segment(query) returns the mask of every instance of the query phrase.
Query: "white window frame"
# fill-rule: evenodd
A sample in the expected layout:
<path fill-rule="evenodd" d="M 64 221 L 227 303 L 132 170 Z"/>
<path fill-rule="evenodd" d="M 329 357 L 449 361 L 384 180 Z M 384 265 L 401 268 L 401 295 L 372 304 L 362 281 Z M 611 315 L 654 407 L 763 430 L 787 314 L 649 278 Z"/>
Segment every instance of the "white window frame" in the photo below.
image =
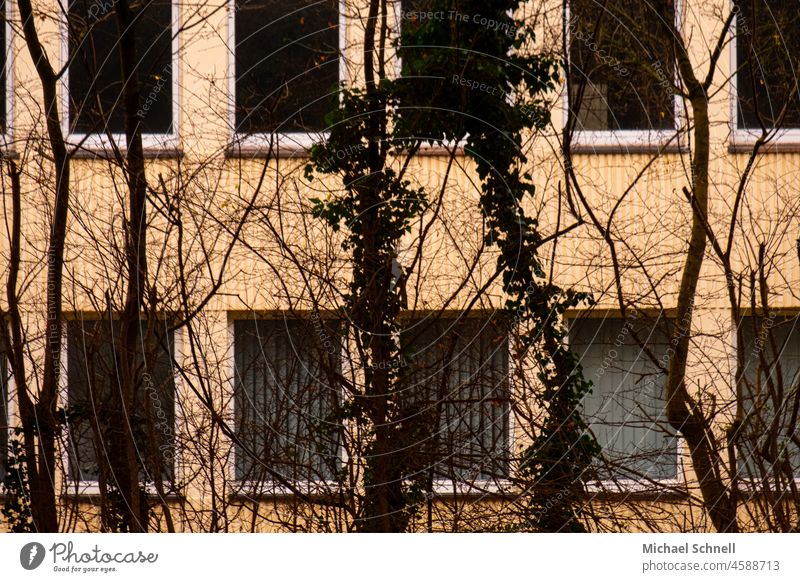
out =
<path fill-rule="evenodd" d="M 609 492 L 614 493 L 651 493 L 654 486 L 669 488 L 679 487 L 685 484 L 685 467 L 682 453 L 685 449 L 685 442 L 681 434 L 675 434 L 676 447 L 674 452 L 676 470 L 674 478 L 662 479 L 647 478 L 633 479 L 629 478 L 604 480 L 586 481 L 586 488 L 589 493 Z M 618 320 L 623 318 L 618 314 L 603 316 L 594 316 L 590 313 L 577 313 L 567 317 L 568 321 L 574 321 L 582 319 Z M 565 338 L 566 344 L 570 348 L 570 338 L 568 333 Z M 641 347 L 636 347 L 639 351 L 638 355 L 646 357 Z M 588 376 L 584 375 L 584 379 L 591 380 Z M 584 372 L 590 369 L 585 367 Z M 631 412 L 627 412 L 629 418 Z M 585 423 L 587 418 L 583 418 Z"/>
<path fill-rule="evenodd" d="M 179 149 L 180 121 L 181 110 L 180 87 L 181 70 L 179 54 L 180 14 L 180 0 L 170 0 L 171 8 L 171 53 L 170 66 L 172 97 L 172 132 L 163 134 L 141 133 L 141 140 L 146 155 L 148 151 L 170 151 Z M 64 73 L 61 80 L 61 88 L 62 130 L 68 143 L 68 149 L 74 151 L 109 152 L 114 150 L 107 134 L 103 133 L 84 134 L 71 132 L 69 76 L 69 67 L 65 66 Z M 69 41 L 68 10 L 62 10 L 60 22 L 60 46 L 62 63 L 69 64 Z M 125 152 L 128 148 L 125 134 L 112 134 L 113 143 L 121 151 Z M 140 95 L 140 100 L 148 96 Z"/>
<path fill-rule="evenodd" d="M 0 136 L 2 143 L 0 146 L 0 151 L 6 154 L 13 150 L 13 134 L 14 112 L 14 70 L 15 68 L 12 63 L 14 52 L 14 30 L 11 23 L 16 19 L 16 3 L 10 0 L 5 2 L 5 35 L 6 39 L 5 46 L 1 48 L 5 51 L 5 73 L 6 81 L 5 85 L 2 89 L 5 93 L 6 121 L 5 126 L 5 130 Z"/>
<path fill-rule="evenodd" d="M 273 149 L 287 153 L 306 153 L 313 145 L 328 140 L 330 132 L 292 132 L 270 133 L 241 133 L 237 131 L 236 116 L 236 36 L 235 32 L 236 0 L 228 0 L 228 93 L 229 97 L 228 120 L 231 133 L 231 144 L 228 150 L 237 155 L 266 152 Z M 339 49 L 338 86 L 348 83 L 346 60 L 347 29 L 346 0 L 338 0 L 339 14 L 338 25 Z"/>
<path fill-rule="evenodd" d="M 65 445 L 61 452 L 61 457 L 66 493 L 73 496 L 100 496 L 99 482 L 95 480 L 79 480 L 70 475 L 70 450 L 72 440 L 68 423 L 65 428 Z M 179 449 L 180 435 L 184 423 L 180 396 L 183 385 L 182 378 L 173 365 L 174 388 L 173 405 L 174 411 L 173 428 L 173 480 L 176 484 L 182 479 L 183 469 L 182 456 Z M 59 393 L 58 401 L 60 406 L 66 410 L 68 403 L 69 393 L 68 372 L 68 344 L 69 338 L 68 325 L 74 321 L 97 321 L 102 318 L 94 318 L 94 312 L 91 317 L 66 319 L 63 326 L 60 356 Z M 174 330 L 173 345 L 174 359 L 182 362 L 184 338 L 181 330 Z M 152 497 L 158 497 L 158 493 L 153 484 L 147 484 L 145 489 L 147 494 Z"/>
<path fill-rule="evenodd" d="M 730 39 L 729 58 L 731 75 L 730 80 L 730 94 L 729 98 L 730 114 L 730 146 L 735 150 L 747 151 L 752 149 L 756 142 L 761 136 L 761 130 L 754 128 L 740 128 L 738 124 L 739 101 L 737 81 L 738 77 L 737 40 L 737 24 L 739 10 L 737 11 L 731 23 L 730 30 Z M 800 149 L 800 127 L 792 128 L 768 128 L 767 139 L 772 150 L 788 149 L 795 150 Z M 735 8 L 733 0 L 729 0 L 732 12 Z"/>
<path fill-rule="evenodd" d="M 447 479 L 435 479 L 430 492 L 436 497 L 444 498 L 449 496 L 462 495 L 476 496 L 502 493 L 511 489 L 512 483 L 511 479 L 479 479 L 469 483 Z M 284 497 L 294 495 L 294 490 L 270 479 L 259 481 L 236 479 L 236 442 L 231 442 L 232 452 L 229 458 L 227 469 L 228 478 L 244 496 L 271 497 Z M 231 314 L 228 319 L 227 331 L 228 335 L 228 350 L 227 357 L 229 403 L 227 409 L 228 418 L 235 420 L 235 387 L 236 381 L 235 358 L 235 320 L 251 319 L 245 315 Z M 302 480 L 294 482 L 295 489 L 303 494 L 312 495 L 339 489 L 338 482 L 327 480 Z M 507 450 L 510 456 L 514 450 L 515 438 L 515 418 L 511 404 L 509 402 L 508 417 L 508 444 Z M 514 369 L 515 365 L 511 356 L 511 341 L 508 345 L 509 367 L 508 373 L 509 393 L 513 395 Z M 341 445 L 339 456 L 342 465 L 346 465 L 349 460 L 346 447 Z M 340 357 L 344 368 L 348 364 L 347 351 L 343 345 Z M 279 315 L 272 314 L 264 315 L 259 314 L 255 319 L 280 319 Z M 346 423 L 343 428 L 346 432 L 350 428 Z M 514 468 L 509 461 L 509 472 Z"/>
<path fill-rule="evenodd" d="M 230 441 L 231 451 L 227 465 L 227 477 L 241 495 L 248 497 L 289 497 L 295 495 L 295 490 L 302 494 L 312 496 L 340 490 L 339 482 L 330 480 L 292 480 L 293 489 L 269 478 L 261 480 L 242 480 L 237 478 L 236 473 L 237 460 L 236 442 Z M 236 432 L 236 408 L 235 395 L 237 377 L 235 363 L 235 322 L 242 320 L 251 321 L 295 319 L 303 321 L 301 317 L 295 316 L 289 317 L 289 313 L 254 313 L 246 314 L 233 312 L 229 314 L 227 323 L 228 349 L 226 356 L 228 373 L 227 388 L 227 414 L 233 428 Z M 346 446 L 340 443 L 338 455 L 341 466 L 345 466 L 349 459 Z M 346 350 L 344 344 L 339 354 L 343 368 L 346 364 Z M 348 430 L 346 423 L 342 430 Z M 340 396 L 344 396 L 343 390 Z"/>
<path fill-rule="evenodd" d="M 576 128 L 572 136 L 572 148 L 576 153 L 587 152 L 593 153 L 607 151 L 611 153 L 636 151 L 657 152 L 663 149 L 674 149 L 679 150 L 682 146 L 681 128 L 684 124 L 683 101 L 680 95 L 673 93 L 674 127 L 669 129 L 625 130 L 580 130 Z M 561 103 L 562 131 L 566 130 L 569 117 L 570 98 L 567 89 L 566 79 L 562 87 Z M 676 30 L 681 31 L 685 0 L 674 0 L 674 14 Z M 572 40 L 567 36 L 566 43 L 568 69 L 565 74 L 565 80 L 571 73 L 570 45 Z M 569 1 L 566 8 L 567 23 L 572 22 Z M 673 82 L 678 85 L 678 73 L 676 68 Z"/>
<path fill-rule="evenodd" d="M 516 389 L 515 376 L 517 365 L 513 357 L 511 337 L 512 333 L 510 329 L 506 335 L 508 366 L 507 374 L 508 398 L 509 398 L 507 416 L 508 421 L 507 434 L 507 447 L 506 452 L 509 457 L 507 469 L 510 477 L 501 479 L 479 478 L 470 482 L 441 478 L 433 480 L 430 493 L 439 498 L 462 496 L 478 497 L 488 495 L 497 495 L 512 491 L 513 483 L 511 476 L 513 469 L 513 451 L 517 441 L 515 432 L 516 428 L 516 419 L 512 404 L 512 399 Z M 478 319 L 486 322 L 487 317 L 482 317 L 479 311 L 462 316 L 461 319 Z M 447 312 L 439 314 L 441 320 L 458 320 L 458 313 L 453 317 L 446 317 Z"/>

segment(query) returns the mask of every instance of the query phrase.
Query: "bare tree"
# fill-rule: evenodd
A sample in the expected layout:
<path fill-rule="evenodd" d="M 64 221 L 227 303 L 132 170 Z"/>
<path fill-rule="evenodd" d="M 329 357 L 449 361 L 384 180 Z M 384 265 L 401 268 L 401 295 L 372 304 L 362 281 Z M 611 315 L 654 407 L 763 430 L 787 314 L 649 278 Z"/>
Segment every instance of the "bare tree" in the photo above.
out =
<path fill-rule="evenodd" d="M 793 92 L 796 64 L 788 43 L 770 46 L 762 40 L 790 27 L 793 17 L 778 10 L 771 14 L 761 3 L 739 4 L 723 11 L 711 4 L 701 6 L 697 18 L 681 13 L 678 27 L 671 4 L 642 7 L 649 17 L 615 1 L 592 7 L 594 19 L 580 13 L 565 21 L 563 45 L 572 47 L 573 67 L 567 82 L 570 104 L 562 140 L 567 206 L 589 223 L 605 246 L 602 262 L 613 274 L 604 303 L 617 308 L 646 359 L 663 379 L 665 412 L 672 429 L 685 440 L 689 463 L 684 469 L 684 483 L 673 487 L 651 479 L 648 491 L 674 498 L 675 515 L 653 511 L 649 520 L 643 517 L 639 502 L 638 518 L 655 530 L 687 528 L 673 517 L 680 516 L 695 528 L 705 528 L 705 515 L 717 531 L 737 531 L 763 527 L 790 532 L 795 526 L 792 508 L 796 503 L 791 445 L 794 428 L 791 411 L 794 379 L 782 374 L 780 362 L 786 353 L 779 348 L 762 357 L 768 334 L 762 319 L 772 312 L 769 277 L 781 279 L 787 253 L 793 248 L 784 224 L 795 211 L 789 204 L 779 216 L 760 215 L 754 207 L 764 197 L 781 195 L 755 185 L 755 176 L 771 170 L 764 152 L 797 113 Z M 636 112 L 624 111 L 615 119 L 615 99 L 625 93 L 629 104 L 638 104 L 641 130 L 661 130 L 663 118 L 652 114 L 664 109 L 663 98 L 650 90 L 679 99 L 684 111 L 667 112 L 669 133 L 650 145 L 622 189 L 614 189 L 611 204 L 600 204 L 591 191 L 601 186 L 580 157 L 592 147 L 580 143 L 580 131 L 636 128 Z M 641 191 L 662 187 L 671 183 L 673 204 L 683 204 L 681 212 L 654 219 L 646 210 L 641 218 L 667 230 L 676 242 L 642 247 L 629 238 L 632 231 L 643 227 L 626 219 L 625 208 L 634 205 Z M 715 120 L 711 107 L 722 108 L 734 74 L 739 88 L 733 132 Z M 691 31 L 712 19 L 715 23 L 714 38 L 701 48 Z M 731 368 L 715 358 L 709 336 L 737 357 Z M 729 75 L 722 55 L 736 49 L 739 67 Z M 651 329 L 669 338 L 659 354 Z M 737 128 L 750 128 L 749 140 L 736 144 Z M 710 326 L 712 309 L 727 309 L 729 313 Z M 788 390 L 767 390 L 777 375 Z M 652 430 L 663 430 L 663 419 L 651 414 Z M 686 225 L 671 231 L 675 216 Z M 762 231 L 756 225 L 764 219 L 771 225 Z M 629 362 L 613 364 L 630 373 Z M 662 163 L 669 159 L 679 164 L 669 169 Z M 751 429 L 758 423 L 763 441 Z M 760 397 L 769 406 L 753 406 Z M 761 338 L 752 358 L 754 338 Z"/>

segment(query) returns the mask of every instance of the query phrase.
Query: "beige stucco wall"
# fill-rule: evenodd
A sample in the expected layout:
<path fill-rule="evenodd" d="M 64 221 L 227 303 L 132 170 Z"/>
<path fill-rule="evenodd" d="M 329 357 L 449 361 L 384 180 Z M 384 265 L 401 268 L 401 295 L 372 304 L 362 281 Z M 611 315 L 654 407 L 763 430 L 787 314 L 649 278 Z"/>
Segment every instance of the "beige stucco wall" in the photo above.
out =
<path fill-rule="evenodd" d="M 184 253 L 194 281 L 193 299 L 197 301 L 208 292 L 224 261 L 232 227 L 264 175 L 257 211 L 243 229 L 242 240 L 227 260 L 223 284 L 197 321 L 205 341 L 197 346 L 208 367 L 201 372 L 216 405 L 229 412 L 232 375 L 229 319 L 233 314 L 310 309 L 313 296 L 332 309 L 337 304 L 329 289 L 347 287 L 348 266 L 336 254 L 342 238 L 306 215 L 311 197 L 324 197 L 339 188 L 334 179 L 319 179 L 309 184 L 303 177 L 305 153 L 284 151 L 269 161 L 252 151 L 230 156 L 228 6 L 223 0 L 188 0 L 181 2 L 178 65 L 179 91 L 178 150 L 148 161 L 149 184 L 156 189 L 161 175 L 168 195 L 180 195 L 185 211 L 184 248 L 177 249 L 177 227 L 153 210 L 150 240 L 150 266 L 164 265 L 157 277 L 164 296 L 176 302 L 177 252 Z M 632 153 L 623 149 L 612 153 L 582 153 L 575 156 L 575 170 L 599 221 L 605 224 L 614 208 L 613 235 L 619 247 L 624 293 L 644 309 L 674 308 L 692 212 L 680 189 L 688 184 L 688 154 Z M 430 233 L 419 272 L 409 289 L 409 304 L 421 310 L 436 308 L 460 286 L 474 260 L 481 255 L 466 287 L 456 295 L 453 307 L 460 306 L 493 272 L 494 256 L 480 250 L 482 237 L 472 162 L 459 155 L 449 172 L 447 155 L 418 156 L 408 172 L 412 182 L 434 193 L 448 174 L 442 215 Z M 65 311 L 91 313 L 103 306 L 106 289 L 119 299 L 125 288 L 116 275 L 120 268 L 119 255 L 109 251 L 121 244 L 120 221 L 125 208 L 125 183 L 111 163 L 83 156 L 72 163 L 72 210 L 67 247 Z M 38 81 L 21 37 L 14 35 L 11 56 L 14 84 L 12 151 L 23 171 L 23 297 L 32 363 L 41 355 L 44 314 L 46 232 L 50 216 L 52 169 L 47 160 Z M 775 261 L 770 278 L 775 307 L 789 312 L 800 308 L 796 290 L 800 269 L 794 248 L 797 219 L 797 176 L 800 154 L 767 152 L 757 158 L 733 254 L 736 266 L 754 265 L 757 240 L 765 240 Z M 710 256 L 703 269 L 693 325 L 699 343 L 692 351 L 688 378 L 691 390 L 730 399 L 732 381 L 732 333 L 723 272 Z M 229 487 L 230 444 L 221 434 L 213 452 L 191 444 L 195 435 L 207 435 L 211 422 L 196 396 L 191 374 L 179 383 L 181 408 L 178 427 L 186 443 L 178 474 L 187 480 L 186 503 L 194 510 L 211 508 L 212 481 L 219 491 Z M 748 155 L 730 153 L 729 48 L 725 49 L 711 92 L 711 223 L 721 233 L 729 222 L 730 206 Z M 558 240 L 553 267 L 556 280 L 563 286 L 573 285 L 594 293 L 600 311 L 616 312 L 618 307 L 608 247 L 589 223 Z M 552 128 L 530 140 L 530 166 L 538 191 L 528 210 L 539 213 L 546 232 L 555 227 L 560 205 L 562 226 L 575 219 L 564 212 L 562 164 L 558 155 L 563 100 L 555 95 Z M 683 14 L 693 60 L 703 75 L 723 2 L 689 1 Z M 684 504 L 645 499 L 624 510 L 661 516 L 676 530 L 690 522 L 700 529 L 708 524 Z M 63 65 L 58 13 L 52 0 L 39 0 L 37 25 L 51 61 Z M 348 79 L 357 81 L 365 1 L 348 6 Z M 545 10 L 528 6 L 541 28 L 544 45 L 560 14 L 556 5 Z M 491 310 L 501 304 L 503 291 L 495 284 L 480 307 Z M 200 530 L 209 518 L 200 514 L 177 521 L 187 530 Z M 248 508 L 234 517 L 244 530 L 254 526 Z M 684 459 L 684 476 L 691 494 L 697 494 L 688 459 Z M 261 511 L 285 511 L 284 501 L 264 500 Z M 304 282 L 301 267 L 313 267 L 321 281 Z M 0 256 L 8 256 L 8 238 L 0 236 Z M 287 247 L 279 246 L 266 218 L 280 233 Z M 270 518 L 262 516 L 254 528 L 269 529 Z M 551 244 L 542 250 L 549 267 Z M 524 443 L 525 432 L 517 429 L 517 443 Z M 216 471 L 207 470 L 212 455 Z"/>

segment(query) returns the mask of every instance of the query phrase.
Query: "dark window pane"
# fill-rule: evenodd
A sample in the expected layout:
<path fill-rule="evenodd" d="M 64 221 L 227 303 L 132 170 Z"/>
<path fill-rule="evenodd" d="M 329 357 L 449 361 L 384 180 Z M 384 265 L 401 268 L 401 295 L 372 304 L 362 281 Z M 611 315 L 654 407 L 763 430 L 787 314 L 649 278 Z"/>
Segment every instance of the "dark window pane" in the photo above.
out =
<path fill-rule="evenodd" d="M 268 133 L 311 132 L 325 130 L 325 115 L 337 106 L 337 91 L 339 64 L 338 0 L 250 0 L 237 2 L 235 23 L 236 119 L 236 131 L 242 133 Z"/>
<path fill-rule="evenodd" d="M 674 22 L 674 9 L 673 0 L 634 1 L 612 0 L 606 3 L 589 0 L 571 0 L 569 25 L 571 76 L 570 108 L 576 113 L 578 131 L 631 130 L 657 130 L 675 128 L 674 99 L 671 88 L 675 71 L 670 42 L 664 40 L 667 30 L 665 22 Z"/>
<path fill-rule="evenodd" d="M 400 28 L 401 32 L 417 30 L 427 19 L 427 13 L 433 11 L 435 4 L 435 0 L 401 0 L 400 5 Z M 454 5 L 452 9 L 457 11 L 458 7 Z M 426 13 L 424 16 L 419 13 Z"/>
<path fill-rule="evenodd" d="M 339 398 L 336 387 L 329 381 L 331 371 L 339 369 L 340 342 L 335 326 L 317 319 L 312 321 L 290 320 L 242 320 L 234 322 L 235 368 L 235 402 L 237 434 L 244 445 L 258 456 L 257 461 L 240 446 L 236 449 L 236 479 L 252 481 L 275 481 L 266 467 L 289 480 L 310 482 L 334 479 L 340 465 L 338 457 L 341 425 L 334 417 Z"/>
<path fill-rule="evenodd" d="M 72 59 L 69 69 L 70 115 L 70 130 L 79 133 L 105 133 L 107 128 L 114 134 L 125 134 L 123 93 L 124 81 L 121 68 L 120 35 L 115 1 L 99 2 L 95 0 L 71 0 L 69 11 L 69 46 Z M 139 112 L 142 134 L 168 134 L 172 132 L 172 53 L 171 0 L 128 0 L 131 10 L 135 13 L 137 74 L 139 86 Z"/>
<path fill-rule="evenodd" d="M 436 43 L 420 39 L 413 43 L 409 39 L 412 34 L 416 35 L 422 26 L 432 21 L 425 16 L 419 14 L 433 11 L 435 0 L 400 0 L 400 34 L 401 38 L 399 55 L 403 60 L 420 59 L 425 59 L 432 45 Z M 452 10 L 458 10 L 458 5 L 453 5 Z M 422 82 L 426 79 L 415 79 Z M 437 20 L 438 25 L 443 23 Z"/>
<path fill-rule="evenodd" d="M 777 127 L 800 128 L 800 94 L 797 83 L 800 70 L 800 12 L 796 1 L 780 0 L 755 0 L 755 2 L 739 0 L 736 4 L 739 10 L 736 21 L 736 32 L 738 113 L 737 118 L 738 127 L 760 129 L 759 117 L 766 128 Z M 785 115 L 781 122 L 781 115 L 785 108 Z"/>
<path fill-rule="evenodd" d="M 405 372 L 403 403 L 410 422 L 425 422 L 428 426 L 419 432 L 424 441 L 408 445 L 417 448 L 421 471 L 433 470 L 434 478 L 468 482 L 501 478 L 508 474 L 509 439 L 508 352 L 507 335 L 499 323 L 491 320 L 466 318 L 459 321 L 422 319 L 407 325 L 401 336 L 403 350 L 408 360 L 403 368 Z"/>
<path fill-rule="evenodd" d="M 120 363 L 115 355 L 114 346 L 120 343 L 120 325 L 116 321 L 111 327 L 106 319 L 89 321 L 73 321 L 68 324 L 67 356 L 68 376 L 68 411 L 71 443 L 69 473 L 72 478 L 91 481 L 98 479 L 100 468 L 98 458 L 107 458 L 114 453 L 110 435 L 121 427 L 115 425 L 111 411 L 116 409 L 120 400 Z M 124 430 L 132 431 L 138 455 L 147 474 L 142 477 L 151 482 L 157 463 L 161 465 L 164 479 L 169 480 L 173 474 L 174 444 L 175 388 L 172 361 L 173 334 L 168 332 L 163 321 L 149 330 L 143 322 L 138 342 L 139 346 L 135 359 L 140 369 L 140 382 L 136 387 L 132 409 L 126 412 Z"/>
<path fill-rule="evenodd" d="M 659 361 L 665 363 L 669 340 L 652 322 L 617 319 L 582 318 L 572 323 L 569 338 L 571 348 L 580 360 L 586 379 L 592 382 L 592 392 L 583 399 L 584 419 L 601 446 L 608 466 L 598 467 L 602 479 L 635 479 L 643 477 L 655 479 L 674 479 L 677 475 L 677 443 L 666 417 L 664 391 L 665 377 L 636 340 L 644 342 Z"/>
<path fill-rule="evenodd" d="M 399 105 L 395 117 L 395 137 L 401 140 L 401 147 L 420 142 L 449 146 L 469 135 L 474 137 L 495 132 L 503 133 L 506 128 L 486 126 L 486 120 L 464 114 L 465 108 L 484 111 L 497 110 L 494 119 L 510 115 L 516 119 L 507 109 L 510 97 L 516 92 L 503 70 L 489 55 L 500 41 L 513 53 L 510 43 L 517 34 L 519 22 L 512 17 L 509 4 L 470 2 L 462 0 L 400 0 L 398 53 L 402 64 L 396 87 L 396 97 Z"/>
<path fill-rule="evenodd" d="M 743 405 L 745 418 L 738 442 L 740 458 L 739 468 L 743 477 L 750 479 L 772 478 L 778 475 L 800 477 L 800 431 L 798 427 L 798 411 L 800 403 L 800 319 L 774 315 L 770 317 L 749 317 L 743 319 L 742 328 L 744 343 L 745 380 L 743 388 Z"/>

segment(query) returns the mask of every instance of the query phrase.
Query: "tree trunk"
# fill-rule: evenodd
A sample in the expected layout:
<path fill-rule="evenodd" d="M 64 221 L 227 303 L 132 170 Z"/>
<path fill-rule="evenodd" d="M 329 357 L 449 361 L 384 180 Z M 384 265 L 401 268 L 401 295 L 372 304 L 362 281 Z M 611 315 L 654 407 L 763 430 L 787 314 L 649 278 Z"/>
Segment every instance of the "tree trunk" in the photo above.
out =
<path fill-rule="evenodd" d="M 25 40 L 42 86 L 46 122 L 55 175 L 54 208 L 47 257 L 47 320 L 45 334 L 45 357 L 42 387 L 35 404 L 32 417 L 23 413 L 22 423 L 30 482 L 32 515 L 36 530 L 42 532 L 57 532 L 58 526 L 54 477 L 56 470 L 56 440 L 61 427 L 56 418 L 61 350 L 62 313 L 63 258 L 69 202 L 69 158 L 61 129 L 57 97 L 58 79 L 39 40 L 30 0 L 17 0 Z"/>
<path fill-rule="evenodd" d="M 125 529 L 132 532 L 146 532 L 148 520 L 148 509 L 140 481 L 140 467 L 145 460 L 137 458 L 137 448 L 128 421 L 136 401 L 136 390 L 143 380 L 137 354 L 146 333 L 142 333 L 142 312 L 147 277 L 146 238 L 147 218 L 147 188 L 141 132 L 141 120 L 138 115 L 140 97 L 137 74 L 136 15 L 131 10 L 128 0 L 120 0 L 116 7 L 119 37 L 121 71 L 124 87 L 122 96 L 126 138 L 125 175 L 127 180 L 129 200 L 125 253 L 127 264 L 127 287 L 124 307 L 121 317 L 120 343 L 118 347 L 122 393 L 122 400 L 115 412 L 124 423 L 114 428 L 120 457 L 111 460 L 122 493 Z M 144 398 L 142 405 L 149 406 L 150 398 Z"/>
<path fill-rule="evenodd" d="M 686 54 L 682 52 L 678 59 L 679 70 L 688 88 L 693 116 L 695 149 L 692 162 L 692 224 L 688 250 L 680 283 L 675 327 L 671 339 L 672 355 L 670 359 L 666 383 L 667 413 L 669 422 L 686 440 L 705 505 L 714 526 L 720 532 L 737 532 L 736 507 L 732 503 L 721 474 L 722 461 L 714 444 L 710 423 L 696 401 L 688 393 L 685 380 L 694 303 L 699 278 L 704 258 L 707 234 L 705 228 L 708 211 L 710 134 L 707 89 L 696 79 Z"/>

